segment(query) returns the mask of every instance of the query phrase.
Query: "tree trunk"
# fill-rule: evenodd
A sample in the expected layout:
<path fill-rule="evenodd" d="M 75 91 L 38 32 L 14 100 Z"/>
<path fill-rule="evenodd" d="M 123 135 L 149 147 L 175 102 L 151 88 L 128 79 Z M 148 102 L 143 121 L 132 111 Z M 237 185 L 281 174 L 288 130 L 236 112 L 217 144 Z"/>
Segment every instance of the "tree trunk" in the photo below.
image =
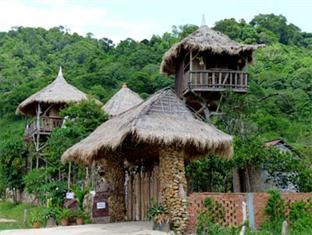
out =
<path fill-rule="evenodd" d="M 233 192 L 241 192 L 242 190 L 241 191 L 240 179 L 239 170 L 236 168 L 234 168 L 233 171 Z"/>
<path fill-rule="evenodd" d="M 186 229 L 188 218 L 187 208 L 186 183 L 185 173 L 184 158 L 184 153 L 170 148 L 165 148 L 160 151 L 159 159 L 160 163 L 160 182 L 161 200 L 170 218 L 171 224 L 177 235 L 178 234 L 184 234 Z"/>

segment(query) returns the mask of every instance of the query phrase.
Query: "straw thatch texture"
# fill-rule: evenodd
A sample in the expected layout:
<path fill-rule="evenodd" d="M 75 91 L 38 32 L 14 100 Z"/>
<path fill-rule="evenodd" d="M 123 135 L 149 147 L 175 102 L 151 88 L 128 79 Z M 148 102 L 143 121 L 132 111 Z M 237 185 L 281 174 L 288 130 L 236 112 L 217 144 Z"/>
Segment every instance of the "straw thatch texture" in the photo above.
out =
<path fill-rule="evenodd" d="M 87 95 L 73 86 L 67 83 L 63 76 L 62 69 L 60 68 L 58 75 L 54 81 L 50 84 L 41 90 L 32 95 L 21 103 L 17 108 L 16 112 L 17 114 L 32 115 L 35 113 L 36 106 L 38 103 L 51 104 L 66 104 L 78 102 L 82 101 L 87 99 Z"/>
<path fill-rule="evenodd" d="M 213 126 L 196 119 L 184 104 L 171 89 L 163 89 L 153 95 L 146 101 L 124 113 L 109 120 L 100 126 L 85 139 L 68 149 L 62 156 L 62 161 L 72 161 L 89 163 L 94 159 L 100 157 L 104 157 L 106 152 L 117 151 L 115 150 L 120 147 L 128 136 L 133 144 L 145 143 L 162 146 L 174 146 L 180 148 L 184 148 L 188 147 L 199 154 L 217 153 L 226 156 L 231 156 L 232 152 L 232 137 L 224 133 Z"/>
<path fill-rule="evenodd" d="M 181 52 L 181 51 L 185 50 L 190 51 L 208 51 L 214 54 L 219 54 L 238 55 L 244 53 L 251 55 L 253 51 L 257 48 L 264 46 L 262 45 L 251 45 L 243 44 L 236 42 L 232 40 L 227 36 L 217 31 L 212 30 L 208 26 L 204 25 L 190 35 L 174 45 L 164 54 L 160 69 L 162 73 L 171 74 L 175 73 L 176 60 Z"/>
<path fill-rule="evenodd" d="M 143 102 L 143 100 L 138 94 L 134 92 L 130 89 L 124 84 L 122 88 L 103 106 L 103 110 L 110 116 L 114 116 L 118 115 Z"/>

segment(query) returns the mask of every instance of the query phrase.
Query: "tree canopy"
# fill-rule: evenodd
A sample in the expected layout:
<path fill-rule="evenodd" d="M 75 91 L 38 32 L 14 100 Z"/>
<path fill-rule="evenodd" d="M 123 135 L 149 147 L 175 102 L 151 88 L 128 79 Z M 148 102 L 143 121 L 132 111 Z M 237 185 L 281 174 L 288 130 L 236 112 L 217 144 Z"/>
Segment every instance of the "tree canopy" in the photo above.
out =
<path fill-rule="evenodd" d="M 167 32 L 162 35 L 154 35 L 149 39 L 145 39 L 139 42 L 129 38 L 123 40 L 116 45 L 108 38 L 95 39 L 91 34 L 84 36 L 69 32 L 62 26 L 52 28 L 48 30 L 42 28 L 16 27 L 7 32 L 0 32 L 0 174 L 13 174 L 5 178 L 18 181 L 2 182 L 0 177 L 0 186 L 14 184 L 23 186 L 22 179 L 13 175 L 18 175 L 24 171 L 20 161 L 27 152 L 22 143 L 24 117 L 15 116 L 15 110 L 18 104 L 32 94 L 45 86 L 55 78 L 59 66 L 63 66 L 65 79 L 79 89 L 93 96 L 104 103 L 119 89 L 124 82 L 128 83 L 129 87 L 144 98 L 161 88 L 173 85 L 173 78 L 159 74 L 159 67 L 163 54 L 176 42 L 180 40 L 199 27 L 192 25 L 182 26 L 174 26 L 172 32 Z M 244 155 L 243 150 L 249 151 L 245 144 L 256 135 L 257 140 L 261 142 L 276 138 L 282 138 L 300 152 L 311 166 L 312 144 L 312 33 L 301 31 L 299 27 L 287 22 L 283 15 L 259 14 L 250 21 L 230 19 L 221 20 L 215 23 L 214 29 L 223 32 L 236 41 L 247 43 L 265 43 L 266 47 L 255 52 L 255 63 L 249 67 L 249 90 L 248 94 L 241 96 L 229 94 L 221 110 L 227 115 L 212 121 L 220 128 L 242 139 L 242 147 L 238 154 Z M 78 107 L 72 107 L 69 112 L 81 115 L 82 111 L 87 109 L 95 114 L 96 120 L 90 120 L 90 126 L 94 127 L 98 120 L 105 120 L 92 105 Z M 78 124 L 67 136 L 75 136 L 75 142 L 88 132 L 85 125 Z M 52 148 L 60 144 L 58 138 L 51 138 L 51 144 L 50 153 L 54 160 L 59 157 L 60 152 Z M 205 161 L 215 166 L 219 164 L 217 160 L 211 159 Z M 216 175 L 210 182 L 220 181 L 220 177 Z M 57 136 L 60 130 L 55 132 L 52 136 Z M 67 147 L 68 142 L 64 143 Z"/>

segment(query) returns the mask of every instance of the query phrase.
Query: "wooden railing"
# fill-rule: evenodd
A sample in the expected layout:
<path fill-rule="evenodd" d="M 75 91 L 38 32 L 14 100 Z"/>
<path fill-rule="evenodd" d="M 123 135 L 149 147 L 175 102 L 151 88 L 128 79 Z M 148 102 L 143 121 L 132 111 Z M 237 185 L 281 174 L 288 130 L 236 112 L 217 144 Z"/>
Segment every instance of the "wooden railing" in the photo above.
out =
<path fill-rule="evenodd" d="M 39 127 L 36 119 L 33 120 L 33 121 L 26 125 L 25 134 L 26 137 L 29 137 L 36 133 L 47 134 L 49 134 L 54 128 L 61 127 L 63 123 L 63 118 L 59 117 L 40 117 L 39 123 Z"/>
<path fill-rule="evenodd" d="M 237 92 L 247 92 L 248 85 L 247 81 L 248 77 L 248 73 L 241 71 L 217 69 L 215 70 L 197 70 L 189 71 L 184 74 L 184 81 L 187 81 L 185 88 L 189 90 L 200 91 L 223 91 L 227 89 L 230 89 Z"/>

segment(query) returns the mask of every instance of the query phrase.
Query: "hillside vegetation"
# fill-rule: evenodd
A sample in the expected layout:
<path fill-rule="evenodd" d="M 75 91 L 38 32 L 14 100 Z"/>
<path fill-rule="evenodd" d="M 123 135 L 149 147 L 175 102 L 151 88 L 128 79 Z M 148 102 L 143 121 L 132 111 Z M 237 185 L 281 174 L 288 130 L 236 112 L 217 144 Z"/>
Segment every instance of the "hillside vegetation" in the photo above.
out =
<path fill-rule="evenodd" d="M 24 117 L 15 115 L 15 109 L 20 102 L 49 83 L 56 77 L 59 66 L 63 67 L 65 79 L 70 83 L 104 103 L 121 87 L 122 83 L 127 82 L 129 87 L 140 94 L 144 98 L 163 87 L 172 85 L 174 80 L 170 77 L 159 74 L 159 67 L 162 56 L 173 44 L 195 30 L 198 26 L 190 25 L 174 27 L 172 32 L 152 36 L 139 42 L 128 38 L 115 45 L 109 38 L 94 39 L 91 33 L 85 36 L 70 32 L 62 26 L 49 29 L 16 27 L 8 32 L 0 32 L 0 174 L 4 175 L 0 181 L 0 187 L 13 187 L 16 182 L 23 187 L 22 173 L 25 166 L 23 162 L 25 155 L 22 138 L 25 121 Z M 226 19 L 215 23 L 214 28 L 226 34 L 234 40 L 247 43 L 265 43 L 266 47 L 257 51 L 254 55 L 255 59 L 253 65 L 249 66 L 249 93 L 242 97 L 234 96 L 224 103 L 223 111 L 227 111 L 227 117 L 212 121 L 218 126 L 231 134 L 240 136 L 234 129 L 225 124 L 232 118 L 237 118 L 236 111 L 245 123 L 248 136 L 256 137 L 260 141 L 265 141 L 276 138 L 282 138 L 291 145 L 300 153 L 305 164 L 311 164 L 312 143 L 312 33 L 302 32 L 297 26 L 288 23 L 285 17 L 281 16 L 260 14 L 248 23 L 243 20 Z M 310 191 L 312 186 L 304 190 Z"/>

